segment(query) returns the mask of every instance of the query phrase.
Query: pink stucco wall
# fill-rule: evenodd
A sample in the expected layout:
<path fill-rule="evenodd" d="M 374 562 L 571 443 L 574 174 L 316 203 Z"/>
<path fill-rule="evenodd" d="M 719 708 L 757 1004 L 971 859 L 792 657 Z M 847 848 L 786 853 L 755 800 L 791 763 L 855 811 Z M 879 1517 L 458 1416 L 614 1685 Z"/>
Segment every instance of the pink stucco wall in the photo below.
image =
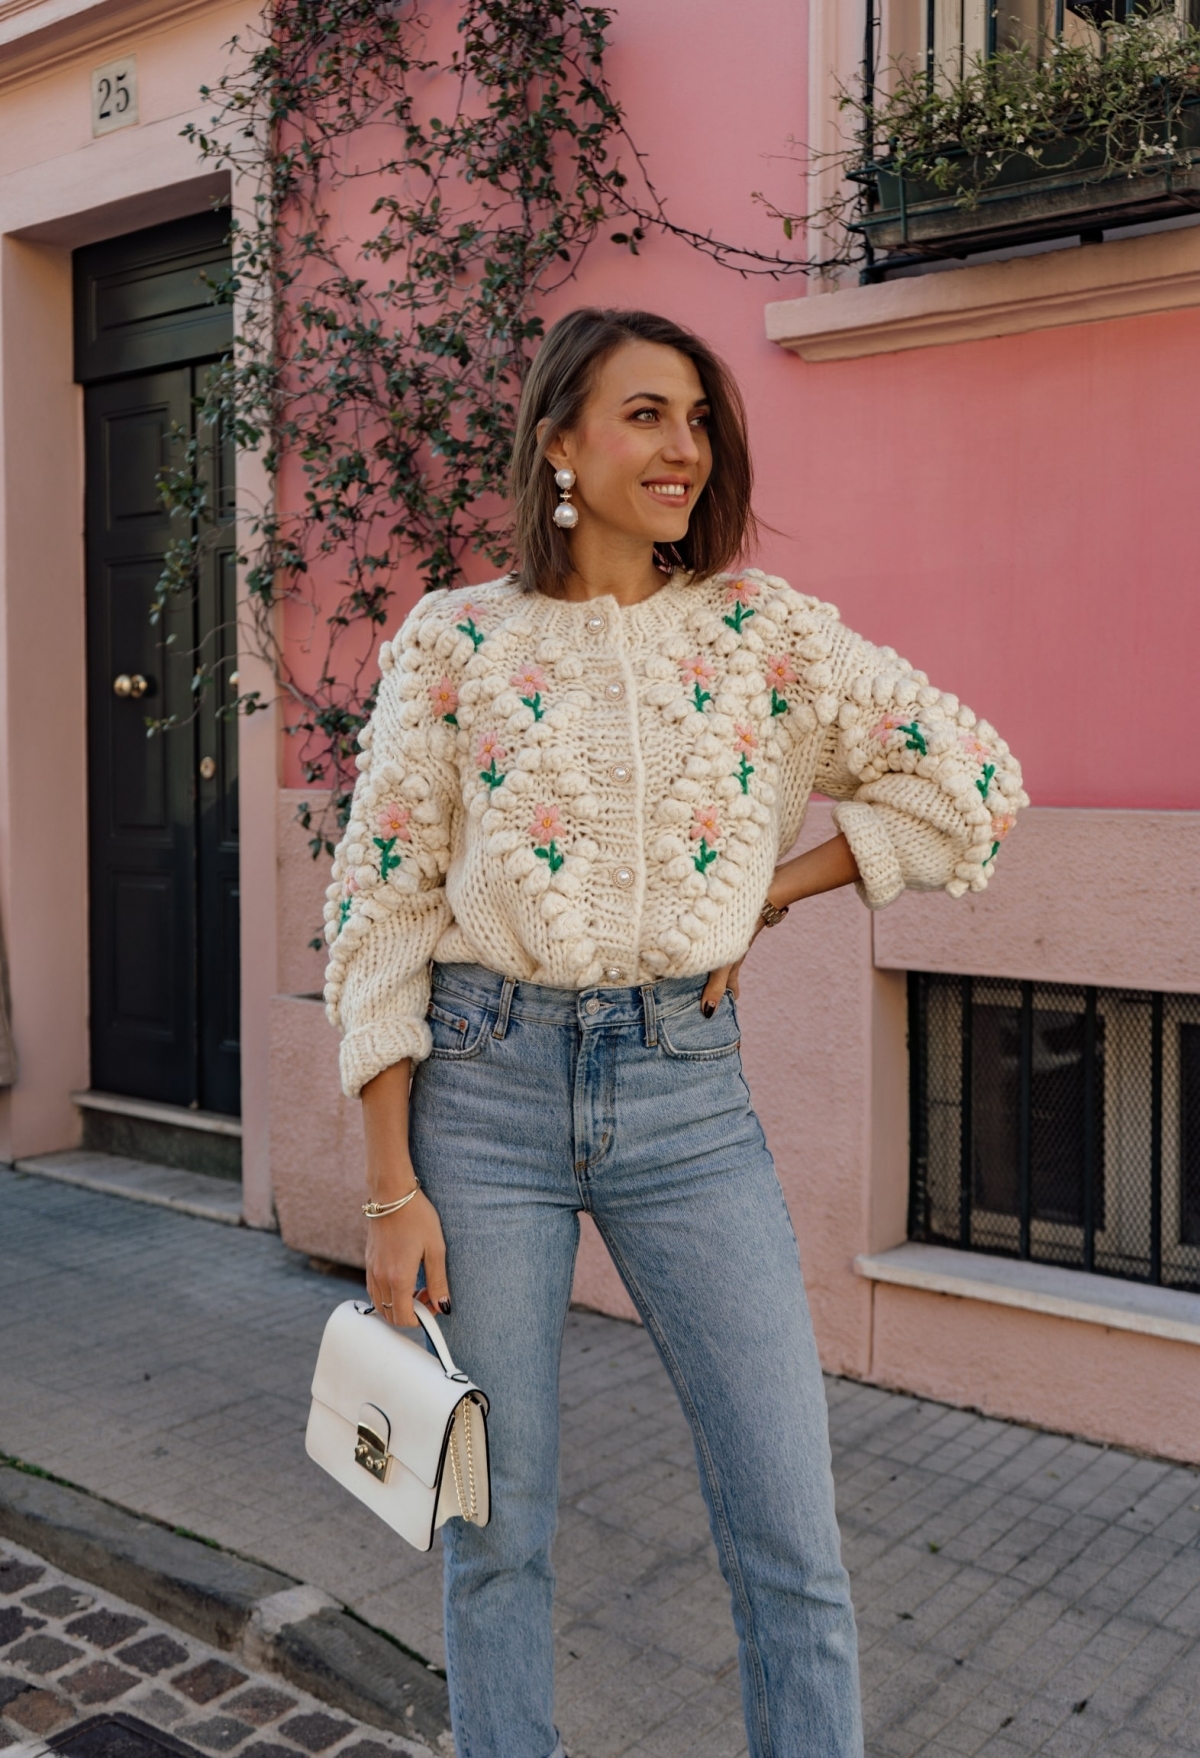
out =
<path fill-rule="evenodd" d="M 1194 310 L 813 365 L 764 340 L 763 304 L 802 285 L 739 278 L 672 240 L 650 235 L 638 259 L 602 240 L 545 315 L 588 302 L 656 307 L 703 332 L 733 365 L 749 406 L 765 535 L 760 561 L 834 603 L 852 626 L 898 649 L 999 726 L 1024 762 L 1030 794 L 1045 811 L 1013 839 L 987 897 L 958 904 L 916 897 L 874 920 L 850 893 L 811 902 L 759 945 L 746 968 L 742 1008 L 746 1068 L 794 1218 L 825 1366 L 1015 1417 L 1183 1457 L 1200 1457 L 1200 1437 L 1170 1415 L 1192 1361 L 1186 1345 L 993 1308 L 868 1283 L 852 1272 L 855 1254 L 894 1246 L 905 1237 L 907 1142 L 904 968 L 992 969 L 1078 981 L 1190 985 L 1199 958 L 1191 859 L 1200 786 L 1190 755 L 1191 659 L 1200 635 L 1200 600 L 1188 589 L 1190 454 L 1163 410 L 1177 406 L 1200 360 L 1200 314 Z M 677 220 L 770 249 L 782 240 L 749 193 L 803 199 L 794 169 L 769 157 L 806 132 L 808 10 L 774 1 L 742 12 L 732 33 L 723 0 L 630 0 L 613 19 L 608 71 L 657 185 Z M 285 1238 L 326 1255 L 354 1247 L 353 1181 L 306 1158 L 294 1116 L 280 1122 L 275 1166 Z M 362 1153 L 337 1100 L 313 1002 L 276 1013 L 274 1057 L 294 1071 L 277 1089 L 297 1105 L 300 1067 L 319 1068 L 299 1103 L 334 1107 L 341 1154 Z M 281 967 L 293 995 L 315 986 L 316 959 L 299 947 L 319 899 L 314 877 L 284 862 Z M 624 1317 L 632 1311 L 594 1229 L 585 1223 L 575 1298 Z M 815 804 L 805 838 L 829 834 L 828 808 Z M 329 1146 L 330 1116 L 313 1114 L 311 1138 Z M 402 575 L 394 612 L 398 623 L 415 587 Z M 663 102 L 663 67 L 680 101 Z M 290 748 L 285 779 L 301 780 Z"/>

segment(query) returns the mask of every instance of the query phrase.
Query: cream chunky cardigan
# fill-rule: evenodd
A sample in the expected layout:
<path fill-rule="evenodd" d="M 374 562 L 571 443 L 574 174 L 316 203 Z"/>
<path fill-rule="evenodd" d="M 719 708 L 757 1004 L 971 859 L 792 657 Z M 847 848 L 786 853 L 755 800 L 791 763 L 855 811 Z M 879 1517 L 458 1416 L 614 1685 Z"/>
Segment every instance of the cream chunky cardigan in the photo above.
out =
<path fill-rule="evenodd" d="M 574 604 L 524 592 L 508 580 L 424 597 L 380 656 L 382 679 L 376 711 L 363 733 L 350 824 L 336 853 L 326 909 L 328 1017 L 342 1030 L 341 1077 L 350 1096 L 392 1062 L 428 1055 L 429 963 L 477 962 L 510 978 L 571 989 L 707 973 L 744 953 L 778 858 L 794 843 L 813 789 L 840 802 L 833 816 L 854 851 L 864 901 L 881 908 L 908 887 L 960 894 L 985 887 L 1000 843 L 1026 799 L 1017 762 L 992 729 L 888 649 L 876 648 L 841 625 L 834 607 L 794 593 L 783 580 L 751 569 L 698 582 L 678 573 L 645 603 L 623 609 L 610 597 Z"/>

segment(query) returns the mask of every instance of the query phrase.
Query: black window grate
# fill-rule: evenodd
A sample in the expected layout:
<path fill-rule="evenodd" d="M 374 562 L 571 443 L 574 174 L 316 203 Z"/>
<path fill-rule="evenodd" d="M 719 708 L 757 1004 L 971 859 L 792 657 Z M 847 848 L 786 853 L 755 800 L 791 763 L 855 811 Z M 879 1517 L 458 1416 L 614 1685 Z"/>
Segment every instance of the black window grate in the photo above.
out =
<path fill-rule="evenodd" d="M 910 972 L 910 1238 L 1200 1291 L 1200 997 Z"/>

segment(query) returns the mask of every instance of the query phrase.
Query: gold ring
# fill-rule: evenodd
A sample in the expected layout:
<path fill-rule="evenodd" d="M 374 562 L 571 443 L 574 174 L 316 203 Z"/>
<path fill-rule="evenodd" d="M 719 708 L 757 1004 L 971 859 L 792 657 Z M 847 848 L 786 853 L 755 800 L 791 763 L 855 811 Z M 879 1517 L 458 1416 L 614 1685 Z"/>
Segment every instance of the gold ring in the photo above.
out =
<path fill-rule="evenodd" d="M 389 1309 L 394 1305 L 390 1302 L 380 1302 L 381 1307 Z"/>

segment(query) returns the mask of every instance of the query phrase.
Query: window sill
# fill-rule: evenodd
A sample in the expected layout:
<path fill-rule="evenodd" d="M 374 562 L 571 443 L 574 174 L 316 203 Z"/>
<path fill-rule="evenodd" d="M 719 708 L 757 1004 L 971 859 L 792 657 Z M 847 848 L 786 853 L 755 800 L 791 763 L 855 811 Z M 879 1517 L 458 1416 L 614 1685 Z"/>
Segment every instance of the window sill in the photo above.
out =
<path fill-rule="evenodd" d="M 1126 240 L 1078 247 L 769 303 L 765 314 L 768 339 L 814 363 L 970 341 L 1048 328 L 1163 312 L 1200 305 L 1200 227 L 1187 227 Z"/>
<path fill-rule="evenodd" d="M 1120 1280 L 1079 1271 L 918 1243 L 910 1242 L 878 1254 L 857 1256 L 855 1271 L 868 1280 L 989 1303 L 1167 1339 L 1200 1345 L 1200 1295 Z"/>

